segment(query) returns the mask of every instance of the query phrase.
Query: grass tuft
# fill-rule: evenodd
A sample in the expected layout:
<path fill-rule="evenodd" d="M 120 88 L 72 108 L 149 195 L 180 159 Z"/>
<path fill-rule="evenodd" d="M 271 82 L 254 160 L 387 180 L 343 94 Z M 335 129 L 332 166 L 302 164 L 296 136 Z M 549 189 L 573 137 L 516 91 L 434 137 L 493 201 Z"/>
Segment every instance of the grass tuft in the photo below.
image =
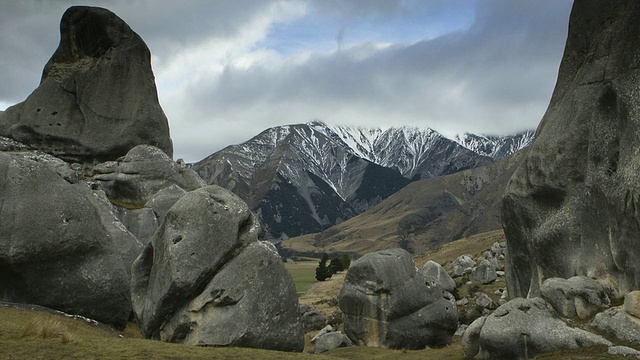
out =
<path fill-rule="evenodd" d="M 73 337 L 62 323 L 59 318 L 46 314 L 41 314 L 31 318 L 25 325 L 22 332 L 22 338 L 31 337 L 41 337 L 42 339 L 46 339 L 60 337 L 63 343 L 68 343 L 72 341 Z"/>

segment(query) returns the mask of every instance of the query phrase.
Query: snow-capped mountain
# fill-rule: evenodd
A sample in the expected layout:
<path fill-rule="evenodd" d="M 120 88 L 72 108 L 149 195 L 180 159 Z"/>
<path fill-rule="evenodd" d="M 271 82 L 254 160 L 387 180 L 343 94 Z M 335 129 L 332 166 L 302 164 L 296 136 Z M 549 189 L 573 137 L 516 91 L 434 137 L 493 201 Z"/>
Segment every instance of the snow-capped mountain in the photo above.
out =
<path fill-rule="evenodd" d="M 456 136 L 452 139 L 464 147 L 482 155 L 490 157 L 496 161 L 510 155 L 524 148 L 532 143 L 535 134 L 535 130 L 527 130 L 514 135 L 506 136 L 500 136 L 482 135 L 466 133 Z"/>
<path fill-rule="evenodd" d="M 336 126 L 330 126 L 320 122 L 281 126 L 268 129 L 244 143 L 230 146 L 209 156 L 192 166 L 207 183 L 220 185 L 233 191 L 246 201 L 261 219 L 265 229 L 264 238 L 283 238 L 320 231 L 356 215 L 381 201 L 414 180 L 434 177 L 488 164 L 494 160 L 461 145 L 431 129 L 422 129 L 405 127 L 383 130 Z"/>

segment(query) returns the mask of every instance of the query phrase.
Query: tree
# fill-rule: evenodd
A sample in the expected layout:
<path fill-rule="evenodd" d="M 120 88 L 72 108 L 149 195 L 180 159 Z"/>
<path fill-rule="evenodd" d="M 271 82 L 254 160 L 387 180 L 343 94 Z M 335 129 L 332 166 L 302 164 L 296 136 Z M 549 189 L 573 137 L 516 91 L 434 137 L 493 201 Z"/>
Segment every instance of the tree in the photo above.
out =
<path fill-rule="evenodd" d="M 316 269 L 316 276 L 315 276 L 318 281 L 323 281 L 329 278 L 331 278 L 332 274 L 331 270 L 327 265 L 327 261 L 329 261 L 329 257 L 327 253 L 325 252 L 322 257 L 317 268 Z"/>
<path fill-rule="evenodd" d="M 344 266 L 340 257 L 335 257 L 337 258 L 334 258 L 330 261 L 329 268 L 332 274 L 334 274 L 344 270 Z"/>

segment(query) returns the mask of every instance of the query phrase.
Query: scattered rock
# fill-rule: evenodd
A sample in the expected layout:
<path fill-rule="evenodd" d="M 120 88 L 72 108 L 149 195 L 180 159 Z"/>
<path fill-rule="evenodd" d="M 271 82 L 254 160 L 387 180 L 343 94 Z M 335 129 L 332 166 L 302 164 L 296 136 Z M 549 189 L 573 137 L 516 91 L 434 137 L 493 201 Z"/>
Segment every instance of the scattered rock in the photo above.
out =
<path fill-rule="evenodd" d="M 426 281 L 433 285 L 440 285 L 444 291 L 452 292 L 456 287 L 456 285 L 454 281 L 444 269 L 441 265 L 433 261 L 428 261 L 424 266 L 421 271 L 422 274 Z"/>
<path fill-rule="evenodd" d="M 259 225 L 245 203 L 229 191 L 217 186 L 207 186 L 187 193 L 170 208 L 161 226 L 133 266 L 132 293 L 133 306 L 142 333 L 147 337 L 167 341 L 196 345 L 249 347 L 288 351 L 302 351 L 305 342 L 298 307 L 296 290 L 292 279 L 272 245 L 257 241 Z"/>
<path fill-rule="evenodd" d="M 610 300 L 604 287 L 598 282 L 590 278 L 583 276 L 577 276 L 568 279 L 554 278 L 550 278 L 544 281 L 540 290 L 541 297 L 551 304 L 560 316 L 566 318 L 575 318 L 586 319 L 591 317 L 599 311 L 610 306 Z"/>
<path fill-rule="evenodd" d="M 476 264 L 476 263 L 472 256 L 468 254 L 464 254 L 466 255 L 462 255 L 455 259 L 452 263 L 452 268 L 454 268 L 458 266 L 464 270 L 465 272 L 469 273 L 471 270 Z"/>
<path fill-rule="evenodd" d="M 344 285 L 338 296 L 339 305 L 345 317 L 344 327 L 346 335 L 356 344 L 392 348 L 421 349 L 427 346 L 440 347 L 449 344 L 458 326 L 456 306 L 452 304 L 450 297 L 445 297 L 440 286 L 426 286 L 423 277 L 416 271 L 411 255 L 403 249 L 390 249 L 367 254 L 352 264 L 347 272 Z"/>
<path fill-rule="evenodd" d="M 173 152 L 167 119 L 159 104 L 150 61 L 150 53 L 144 42 L 124 21 L 108 10 L 96 7 L 72 6 L 63 14 L 60 26 L 60 44 L 45 66 L 40 84 L 24 102 L 8 108 L 0 118 L 0 134 L 27 144 L 32 148 L 41 150 L 69 161 L 92 163 L 118 158 L 137 145 L 148 144 L 156 146 L 171 157 Z"/>
<path fill-rule="evenodd" d="M 497 308 L 497 306 L 493 300 L 487 295 L 483 293 L 481 293 L 477 298 L 475 302 L 476 306 L 482 309 L 486 309 L 493 310 Z"/>
<path fill-rule="evenodd" d="M 459 306 L 463 306 L 467 304 L 468 304 L 469 300 L 469 299 L 465 297 L 461 299 L 456 302 L 456 305 Z"/>
<path fill-rule="evenodd" d="M 314 353 L 317 354 L 329 351 L 330 350 L 341 347 L 349 347 L 354 346 L 353 342 L 344 334 L 339 331 L 337 332 L 329 332 L 324 334 L 317 338 L 314 344 Z"/>
<path fill-rule="evenodd" d="M 631 356 L 635 356 L 636 358 L 640 357 L 640 351 L 637 350 L 629 347 L 623 346 L 610 346 L 608 349 L 607 353 L 611 355 L 621 355 L 626 357 L 627 355 Z"/>
<path fill-rule="evenodd" d="M 305 332 L 313 330 L 318 330 L 323 328 L 326 324 L 326 318 L 321 312 L 316 309 L 310 309 L 303 313 L 301 318 Z"/>
<path fill-rule="evenodd" d="M 598 345 L 610 346 L 612 343 L 601 337 L 583 330 L 570 327 L 557 316 L 551 305 L 541 298 L 525 299 L 517 298 L 501 306 L 489 316 L 479 319 L 472 323 L 465 333 L 462 343 L 466 358 L 470 359 L 478 355 L 482 358 L 515 359 L 521 359 L 532 358 L 538 354 L 563 349 L 576 349 L 582 347 Z"/>
<path fill-rule="evenodd" d="M 319 331 L 310 341 L 313 345 L 317 340 L 317 339 L 327 333 L 335 331 L 331 325 L 327 325 Z"/>
<path fill-rule="evenodd" d="M 454 336 L 459 336 L 459 337 L 463 336 L 465 332 L 468 327 L 468 325 L 466 324 L 460 324 L 458 328 L 454 334 Z"/>
<path fill-rule="evenodd" d="M 480 265 L 474 268 L 470 276 L 469 275 L 469 279 L 472 283 L 479 284 L 487 284 L 491 283 L 495 281 L 497 277 L 496 271 L 489 261 L 483 260 Z"/>

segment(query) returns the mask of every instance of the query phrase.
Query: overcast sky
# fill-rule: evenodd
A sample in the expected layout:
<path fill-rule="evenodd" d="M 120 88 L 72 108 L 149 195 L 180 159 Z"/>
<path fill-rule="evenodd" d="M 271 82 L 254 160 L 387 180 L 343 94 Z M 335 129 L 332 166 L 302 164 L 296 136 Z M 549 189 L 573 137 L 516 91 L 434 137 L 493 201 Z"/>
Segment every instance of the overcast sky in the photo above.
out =
<path fill-rule="evenodd" d="M 169 120 L 176 156 L 192 163 L 228 145 L 245 141 L 268 127 L 319 120 L 327 123 L 370 127 L 411 126 L 430 127 L 449 136 L 464 132 L 506 134 L 536 127 L 548 105 L 563 52 L 572 0 L 161 0 L 129 0 L 89 1 L 81 3 L 106 7 L 124 19 L 145 41 L 150 49 L 161 104 Z M 24 100 L 37 86 L 44 66 L 59 43 L 59 21 L 66 7 L 79 2 L 59 0 L 0 0 L 0 110 Z"/>

